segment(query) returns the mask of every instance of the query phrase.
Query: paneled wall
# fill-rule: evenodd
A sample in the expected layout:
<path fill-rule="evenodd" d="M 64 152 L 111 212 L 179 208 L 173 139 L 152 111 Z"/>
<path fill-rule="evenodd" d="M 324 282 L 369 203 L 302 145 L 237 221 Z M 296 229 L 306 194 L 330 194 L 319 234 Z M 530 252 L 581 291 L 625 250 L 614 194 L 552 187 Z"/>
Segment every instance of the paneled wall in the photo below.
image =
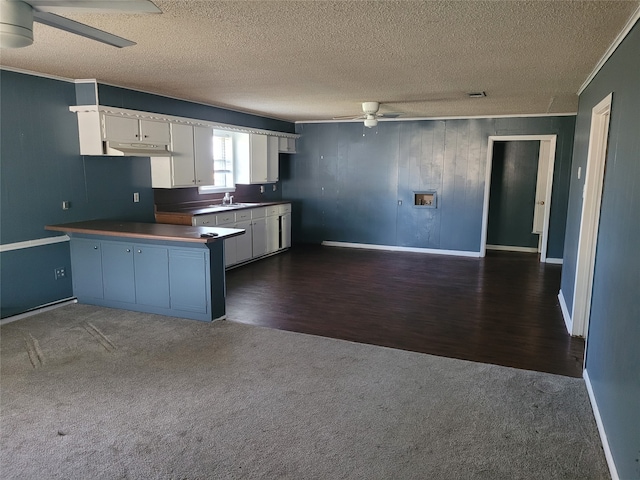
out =
<path fill-rule="evenodd" d="M 334 241 L 478 252 L 480 248 L 487 148 L 489 135 L 558 134 L 551 212 L 548 252 L 550 258 L 562 258 L 575 116 L 552 117 L 380 122 L 377 128 L 365 129 L 361 123 L 309 123 L 297 125 L 297 132 L 302 135 L 298 142 L 297 151 L 283 167 L 282 182 L 283 197 L 294 201 L 293 232 L 295 241 L 317 243 L 327 240 Z M 413 191 L 435 190 L 437 194 L 437 208 L 413 208 Z"/>
<path fill-rule="evenodd" d="M 564 259 L 561 289 L 568 306 L 572 308 L 574 288 L 576 259 L 582 206 L 582 194 L 585 177 L 577 178 L 578 167 L 585 173 L 586 167 L 592 108 L 613 91 L 605 176 L 603 189 L 586 354 L 586 368 L 620 479 L 640 478 L 640 307 L 638 298 L 640 279 L 640 96 L 640 25 L 637 24 L 581 95 L 577 119 Z"/>
<path fill-rule="evenodd" d="M 72 293 L 68 242 L 25 248 L 25 242 L 49 238 L 57 234 L 43 230 L 45 225 L 102 218 L 108 218 L 137 221 L 154 221 L 149 158 L 130 157 L 93 157 L 79 155 L 77 120 L 75 114 L 68 110 L 69 106 L 77 104 L 77 92 L 74 83 L 0 69 L 0 122 L 0 173 L 1 191 L 0 241 L 2 245 L 0 288 L 0 313 L 3 318 L 70 297 Z M 203 119 L 284 132 L 294 132 L 293 124 L 115 87 L 99 86 L 99 93 L 108 105 Z M 69 274 L 63 279 L 55 280 L 53 270 L 64 266 Z M 133 192 L 140 193 L 140 203 L 133 203 Z M 62 210 L 62 201 L 70 201 L 70 210 Z M 88 95 L 80 96 L 90 101 Z"/>

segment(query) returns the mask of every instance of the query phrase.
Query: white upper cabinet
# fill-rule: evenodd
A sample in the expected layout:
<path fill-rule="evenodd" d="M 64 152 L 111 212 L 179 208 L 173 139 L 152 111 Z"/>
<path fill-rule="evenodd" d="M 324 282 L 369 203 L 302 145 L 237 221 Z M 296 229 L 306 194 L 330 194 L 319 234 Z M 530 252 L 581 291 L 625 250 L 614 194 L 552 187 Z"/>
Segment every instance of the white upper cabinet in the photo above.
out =
<path fill-rule="evenodd" d="M 193 130 L 194 160 L 195 166 L 195 182 L 197 186 L 211 186 L 215 184 L 214 179 L 213 133 L 213 127 L 195 126 Z"/>
<path fill-rule="evenodd" d="M 171 127 L 171 157 L 151 157 L 152 188 L 173 188 L 201 186 L 209 186 L 214 185 L 213 154 L 213 128 L 173 123 Z"/>
<path fill-rule="evenodd" d="M 274 183 L 279 180 L 279 138 L 274 136 L 268 136 L 268 144 L 267 165 L 268 169 L 267 176 L 267 182 Z"/>
<path fill-rule="evenodd" d="M 279 152 L 284 153 L 296 153 L 296 139 L 288 137 L 279 137 Z"/>
<path fill-rule="evenodd" d="M 268 182 L 268 136 L 264 134 L 244 133 L 239 133 L 234 136 L 235 140 L 235 152 L 236 184 L 259 184 Z"/>
<path fill-rule="evenodd" d="M 169 123 L 161 121 L 148 120 L 122 116 L 104 115 L 104 127 L 103 140 L 127 143 L 144 143 L 169 144 L 171 139 Z"/>

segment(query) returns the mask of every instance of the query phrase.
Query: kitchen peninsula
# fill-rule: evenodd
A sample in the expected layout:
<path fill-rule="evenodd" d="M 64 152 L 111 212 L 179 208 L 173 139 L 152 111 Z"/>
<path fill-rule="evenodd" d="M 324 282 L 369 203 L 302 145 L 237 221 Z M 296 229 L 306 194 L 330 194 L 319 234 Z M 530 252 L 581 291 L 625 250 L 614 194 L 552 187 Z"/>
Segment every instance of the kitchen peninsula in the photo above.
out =
<path fill-rule="evenodd" d="M 83 303 L 206 321 L 220 320 L 226 317 L 225 288 L 224 239 L 245 234 L 244 229 L 127 222 L 104 220 L 89 221 L 45 226 L 47 230 L 65 232 L 70 238 L 73 291 L 79 302 Z"/>

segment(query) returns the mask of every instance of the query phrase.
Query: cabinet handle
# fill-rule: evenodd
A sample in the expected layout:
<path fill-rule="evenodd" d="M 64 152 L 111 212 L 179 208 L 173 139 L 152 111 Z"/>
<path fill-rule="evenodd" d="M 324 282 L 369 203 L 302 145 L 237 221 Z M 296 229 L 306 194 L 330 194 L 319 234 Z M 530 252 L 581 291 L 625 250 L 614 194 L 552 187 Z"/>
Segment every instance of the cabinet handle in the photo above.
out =
<path fill-rule="evenodd" d="M 139 135 L 137 134 L 134 135 L 136 136 L 134 137 L 139 138 Z"/>
<path fill-rule="evenodd" d="M 94 246 L 94 249 L 97 250 L 98 248 L 98 246 Z"/>
<path fill-rule="evenodd" d="M 142 253 L 140 249 L 136 252 L 138 253 Z"/>
<path fill-rule="evenodd" d="M 148 135 L 144 135 L 144 138 L 148 138 Z"/>
<path fill-rule="evenodd" d="M 128 254 L 130 251 L 130 249 L 127 248 L 126 251 Z"/>

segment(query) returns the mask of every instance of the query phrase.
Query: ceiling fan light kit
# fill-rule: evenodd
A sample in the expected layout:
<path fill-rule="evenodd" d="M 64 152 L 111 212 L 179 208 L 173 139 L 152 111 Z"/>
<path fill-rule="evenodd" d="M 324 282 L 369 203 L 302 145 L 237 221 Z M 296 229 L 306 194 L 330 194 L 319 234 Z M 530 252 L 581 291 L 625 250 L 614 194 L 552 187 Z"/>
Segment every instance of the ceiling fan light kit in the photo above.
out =
<path fill-rule="evenodd" d="M 375 115 L 368 114 L 366 118 L 364 120 L 364 126 L 368 128 L 372 128 L 376 126 L 377 126 L 378 121 Z"/>

